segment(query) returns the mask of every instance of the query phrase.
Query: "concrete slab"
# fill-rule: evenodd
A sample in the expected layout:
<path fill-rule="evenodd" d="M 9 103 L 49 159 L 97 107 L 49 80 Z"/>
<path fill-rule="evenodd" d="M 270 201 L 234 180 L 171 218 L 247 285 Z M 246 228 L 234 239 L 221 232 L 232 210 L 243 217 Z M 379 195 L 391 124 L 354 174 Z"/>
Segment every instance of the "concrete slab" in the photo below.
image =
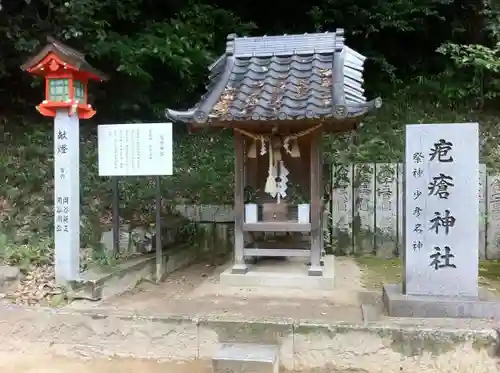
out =
<path fill-rule="evenodd" d="M 308 273 L 307 259 L 299 258 L 291 258 L 284 262 L 266 263 L 255 265 L 250 267 L 247 273 L 243 274 L 234 274 L 231 269 L 225 270 L 220 276 L 220 285 L 240 287 L 261 287 L 284 288 L 290 288 L 308 290 L 332 290 L 335 288 L 334 273 L 334 267 L 335 261 L 333 255 L 324 256 L 323 276 L 310 276 Z"/>
<path fill-rule="evenodd" d="M 129 259 L 119 264 L 115 267 L 106 269 L 100 268 L 91 268 L 81 274 L 81 279 L 70 283 L 69 298 L 79 301 L 71 303 L 72 307 L 77 308 L 87 306 L 87 301 L 93 302 L 108 299 L 114 296 L 122 294 L 136 287 L 142 280 L 155 281 L 156 267 L 156 257 L 154 252 Z M 188 243 L 179 245 L 171 248 L 163 253 L 164 265 L 164 276 L 187 266 L 197 259 L 200 251 L 194 246 Z"/>
<path fill-rule="evenodd" d="M 241 372 L 256 373 L 279 373 L 279 348 L 274 345 L 267 345 L 247 343 L 229 343 L 231 344 L 223 343 L 219 348 L 212 360 L 213 373 Z"/>
<path fill-rule="evenodd" d="M 389 316 L 394 317 L 440 318 L 467 318 L 490 319 L 500 319 L 500 298 L 490 299 L 485 295 L 478 297 L 449 297 L 406 295 L 402 293 L 402 288 L 400 284 L 383 285 L 383 302 Z"/>
<path fill-rule="evenodd" d="M 108 298 L 127 291 L 135 287 L 141 281 L 145 279 L 152 280 L 154 276 L 156 259 L 154 253 L 129 259 L 112 268 L 90 268 L 81 274 L 81 279 L 69 282 L 69 297 L 73 300 L 81 300 L 96 301 Z"/>

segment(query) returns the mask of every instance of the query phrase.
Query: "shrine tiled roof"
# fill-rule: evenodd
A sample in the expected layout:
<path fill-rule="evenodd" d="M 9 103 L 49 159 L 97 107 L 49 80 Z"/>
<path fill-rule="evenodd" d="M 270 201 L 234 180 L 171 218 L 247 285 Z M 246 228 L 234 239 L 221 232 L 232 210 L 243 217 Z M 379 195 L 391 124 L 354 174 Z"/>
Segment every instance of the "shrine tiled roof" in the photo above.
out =
<path fill-rule="evenodd" d="M 98 70 L 92 67 L 86 60 L 84 54 L 49 36 L 47 39 L 48 43 L 41 51 L 24 63 L 21 67 L 22 70 L 26 70 L 41 62 L 49 53 L 53 53 L 64 61 L 68 63 L 79 70 L 90 73 L 100 80 L 108 80 L 107 76 Z"/>
<path fill-rule="evenodd" d="M 381 106 L 380 98 L 370 101 L 365 99 L 363 86 L 363 66 L 366 58 L 345 45 L 343 30 L 339 29 L 332 33 L 253 37 L 238 37 L 230 34 L 227 39 L 226 52 L 209 67 L 210 75 L 206 93 L 195 106 L 186 111 L 166 110 L 166 116 L 171 120 L 189 123 L 203 123 L 213 121 L 254 121 L 308 119 L 343 119 L 362 116 L 370 110 Z"/>

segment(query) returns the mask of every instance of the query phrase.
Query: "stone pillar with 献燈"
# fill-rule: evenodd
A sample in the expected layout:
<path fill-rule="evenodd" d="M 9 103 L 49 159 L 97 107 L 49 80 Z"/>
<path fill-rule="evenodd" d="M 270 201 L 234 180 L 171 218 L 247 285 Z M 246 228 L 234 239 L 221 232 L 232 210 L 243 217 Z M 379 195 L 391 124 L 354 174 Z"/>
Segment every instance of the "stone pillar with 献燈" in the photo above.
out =
<path fill-rule="evenodd" d="M 107 79 L 104 75 L 87 63 L 83 54 L 64 44 L 54 39 L 49 36 L 47 45 L 36 54 L 28 59 L 21 67 L 25 71 L 33 75 L 44 78 L 45 84 L 45 99 L 35 108 L 45 117 L 54 117 L 54 260 L 56 283 L 63 284 L 79 279 L 80 269 L 80 180 L 79 167 L 80 161 L 79 120 L 92 118 L 96 112 L 87 101 L 87 86 L 89 80 L 103 81 Z"/>

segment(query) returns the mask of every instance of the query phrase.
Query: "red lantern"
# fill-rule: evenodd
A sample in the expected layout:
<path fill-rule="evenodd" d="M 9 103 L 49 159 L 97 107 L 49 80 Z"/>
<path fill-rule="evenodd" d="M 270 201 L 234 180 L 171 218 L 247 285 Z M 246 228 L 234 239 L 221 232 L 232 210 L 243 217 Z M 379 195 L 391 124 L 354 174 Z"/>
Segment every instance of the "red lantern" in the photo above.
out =
<path fill-rule="evenodd" d="M 83 54 L 68 46 L 50 37 L 49 36 L 47 45 L 36 55 L 30 58 L 26 63 L 21 66 L 23 70 L 31 74 L 44 77 L 45 81 L 45 99 L 36 108 L 43 116 L 55 117 L 57 110 L 65 109 L 69 111 L 70 115 L 77 115 L 82 119 L 88 119 L 94 116 L 96 112 L 87 101 L 88 85 L 88 80 L 104 81 L 108 79 L 105 75 L 92 67 L 85 59 Z"/>

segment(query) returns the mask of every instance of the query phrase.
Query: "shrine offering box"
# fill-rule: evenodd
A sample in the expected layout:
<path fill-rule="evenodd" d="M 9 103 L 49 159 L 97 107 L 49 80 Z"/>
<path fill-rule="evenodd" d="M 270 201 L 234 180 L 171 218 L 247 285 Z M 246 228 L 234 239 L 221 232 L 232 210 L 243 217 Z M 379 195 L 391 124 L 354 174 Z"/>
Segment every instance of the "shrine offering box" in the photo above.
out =
<path fill-rule="evenodd" d="M 279 203 L 264 203 L 262 206 L 262 214 L 264 222 L 275 221 L 288 221 L 288 204 L 283 202 Z"/>

